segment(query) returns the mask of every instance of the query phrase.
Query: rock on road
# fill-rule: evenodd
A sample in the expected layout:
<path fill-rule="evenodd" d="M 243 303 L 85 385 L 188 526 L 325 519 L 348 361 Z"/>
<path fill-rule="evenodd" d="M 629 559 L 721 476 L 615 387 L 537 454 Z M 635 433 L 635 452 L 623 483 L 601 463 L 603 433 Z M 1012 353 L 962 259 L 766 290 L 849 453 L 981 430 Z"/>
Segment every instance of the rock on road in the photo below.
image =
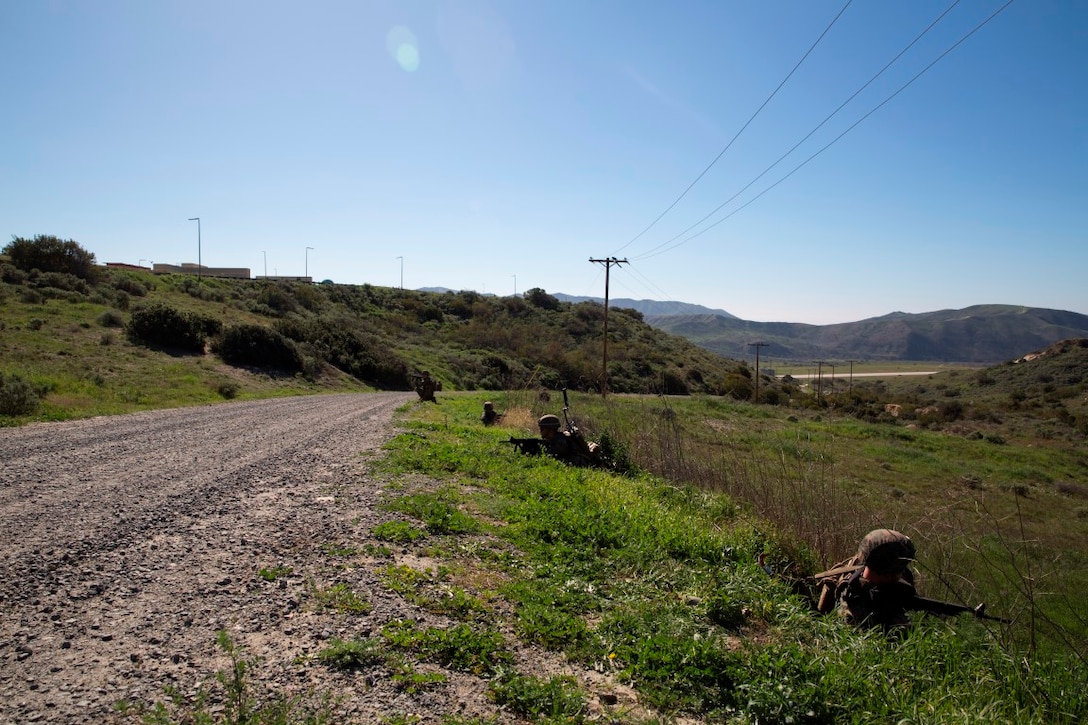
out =
<path fill-rule="evenodd" d="M 117 702 L 150 703 L 164 700 L 165 685 L 189 694 L 208 684 L 226 660 L 215 644 L 216 632 L 226 629 L 252 655 L 264 658 L 260 675 L 285 692 L 324 687 L 319 669 L 297 664 L 330 636 L 340 636 L 335 616 L 319 616 L 301 605 L 309 588 L 331 576 L 327 551 L 373 526 L 377 485 L 367 485 L 367 457 L 392 437 L 391 412 L 414 398 L 405 392 L 301 397 L 211 405 L 0 430 L 0 603 L 4 614 L 0 632 L 0 723 L 130 721 L 114 709 Z M 267 582 L 258 572 L 276 567 L 292 573 Z M 352 587 L 366 588 L 374 582 L 350 581 Z"/>

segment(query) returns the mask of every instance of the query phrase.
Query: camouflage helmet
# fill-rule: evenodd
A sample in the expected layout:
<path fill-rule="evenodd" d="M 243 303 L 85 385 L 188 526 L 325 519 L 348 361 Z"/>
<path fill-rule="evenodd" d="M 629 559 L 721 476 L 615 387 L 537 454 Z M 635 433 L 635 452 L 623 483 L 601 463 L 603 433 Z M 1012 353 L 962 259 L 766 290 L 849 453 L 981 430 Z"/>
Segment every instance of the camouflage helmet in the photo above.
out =
<path fill-rule="evenodd" d="M 897 531 L 886 529 L 879 529 L 870 532 L 862 539 L 858 552 L 858 559 L 874 573 L 891 575 L 900 573 L 908 567 L 910 562 L 914 560 L 916 551 L 913 543 L 909 537 Z"/>
<path fill-rule="evenodd" d="M 538 421 L 538 426 L 545 428 L 554 428 L 558 429 L 560 426 L 560 421 L 557 415 L 552 414 L 548 414 L 541 417 Z"/>

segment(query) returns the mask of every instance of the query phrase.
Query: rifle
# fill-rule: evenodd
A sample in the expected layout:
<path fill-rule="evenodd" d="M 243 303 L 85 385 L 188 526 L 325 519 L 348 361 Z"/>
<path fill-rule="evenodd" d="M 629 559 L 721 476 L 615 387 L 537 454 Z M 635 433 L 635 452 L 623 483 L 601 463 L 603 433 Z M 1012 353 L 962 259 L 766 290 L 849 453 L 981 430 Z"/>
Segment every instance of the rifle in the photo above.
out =
<path fill-rule="evenodd" d="M 1011 620 L 990 615 L 985 612 L 986 603 L 981 603 L 974 607 L 915 596 L 908 608 L 910 609 L 926 611 L 931 613 L 950 616 L 966 612 L 970 612 L 977 618 L 1009 624 Z"/>
<path fill-rule="evenodd" d="M 519 438 L 512 437 L 506 442 L 511 444 L 521 453 L 525 455 L 538 455 L 544 453 L 547 448 L 547 441 L 541 438 Z"/>
<path fill-rule="evenodd" d="M 565 386 L 562 390 L 564 405 L 562 411 L 567 431 L 572 433 L 576 431 L 576 429 L 568 414 L 569 408 L 568 392 Z"/>

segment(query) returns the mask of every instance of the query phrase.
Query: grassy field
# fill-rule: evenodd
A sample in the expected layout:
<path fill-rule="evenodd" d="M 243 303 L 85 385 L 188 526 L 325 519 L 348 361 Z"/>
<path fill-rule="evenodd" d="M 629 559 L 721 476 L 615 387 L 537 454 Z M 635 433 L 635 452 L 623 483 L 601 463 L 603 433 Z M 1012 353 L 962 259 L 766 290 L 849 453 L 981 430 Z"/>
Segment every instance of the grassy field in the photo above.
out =
<path fill-rule="evenodd" d="M 647 471 L 625 475 L 567 467 L 545 458 L 520 456 L 506 442 L 510 434 L 521 435 L 537 413 L 558 407 L 520 394 L 490 396 L 507 415 L 501 428 L 483 428 L 477 421 L 483 395 L 441 395 L 439 406 L 413 405 L 383 467 L 394 475 L 426 474 L 436 480 L 431 491 L 407 490 L 389 505 L 418 523 L 419 535 L 399 538 L 440 563 L 435 571 L 390 571 L 390 585 L 425 603 L 438 585 L 459 590 L 464 620 L 476 631 L 495 631 L 496 617 L 511 620 L 496 628 L 561 653 L 587 669 L 607 672 L 634 687 L 656 716 L 615 713 L 617 722 L 667 722 L 679 716 L 728 723 L 780 722 L 855 723 L 918 722 L 1080 722 L 1088 713 L 1085 670 L 1079 653 L 1056 643 L 1035 647 L 1016 631 L 1033 627 L 1023 612 L 1008 612 L 1005 601 L 991 600 L 991 610 L 1015 617 L 1009 627 L 980 622 L 966 615 L 951 620 L 918 615 L 908 636 L 889 639 L 877 632 L 859 632 L 813 612 L 802 581 L 819 559 L 784 525 L 773 524 L 740 499 L 704 485 L 681 485 Z M 730 436 L 714 424 L 707 427 L 745 447 L 753 462 L 762 455 L 752 441 L 765 438 L 777 423 L 741 406 L 721 409 L 703 400 L 668 401 L 624 398 L 596 406 L 581 397 L 571 399 L 580 423 L 604 433 L 606 417 L 618 437 L 628 425 L 642 434 L 618 447 L 619 455 L 639 459 L 670 440 L 674 465 L 687 444 L 684 419 L 726 421 L 745 436 Z M 584 715 L 576 683 L 546 683 L 525 677 L 523 687 L 562 693 L 564 705 L 548 722 L 580 722 Z M 809 434 L 836 428 L 824 419 L 793 423 L 808 433 L 788 436 L 797 451 L 819 452 L 825 445 Z M 922 572 L 947 566 L 931 537 L 920 542 Z M 428 653 L 415 635 L 408 646 L 422 659 Z M 809 515 L 818 519 L 828 508 L 808 501 Z M 378 637 L 365 648 L 387 647 Z M 850 468 L 852 457 L 834 465 Z"/>

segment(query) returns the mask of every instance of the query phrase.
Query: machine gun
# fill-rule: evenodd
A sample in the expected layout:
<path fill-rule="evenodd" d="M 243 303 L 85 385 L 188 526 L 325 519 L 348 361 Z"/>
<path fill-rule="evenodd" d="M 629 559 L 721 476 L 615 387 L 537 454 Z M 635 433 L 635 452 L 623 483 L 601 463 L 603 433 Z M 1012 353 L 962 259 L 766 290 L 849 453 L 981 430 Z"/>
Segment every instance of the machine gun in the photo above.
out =
<path fill-rule="evenodd" d="M 908 608 L 943 615 L 951 616 L 966 612 L 972 613 L 977 618 L 1009 624 L 1011 620 L 990 615 L 985 612 L 986 603 L 981 603 L 974 607 L 915 596 Z"/>
<path fill-rule="evenodd" d="M 511 437 L 507 442 L 514 446 L 519 452 L 525 455 L 539 455 L 543 453 L 547 450 L 547 441 L 541 438 L 519 438 Z"/>

